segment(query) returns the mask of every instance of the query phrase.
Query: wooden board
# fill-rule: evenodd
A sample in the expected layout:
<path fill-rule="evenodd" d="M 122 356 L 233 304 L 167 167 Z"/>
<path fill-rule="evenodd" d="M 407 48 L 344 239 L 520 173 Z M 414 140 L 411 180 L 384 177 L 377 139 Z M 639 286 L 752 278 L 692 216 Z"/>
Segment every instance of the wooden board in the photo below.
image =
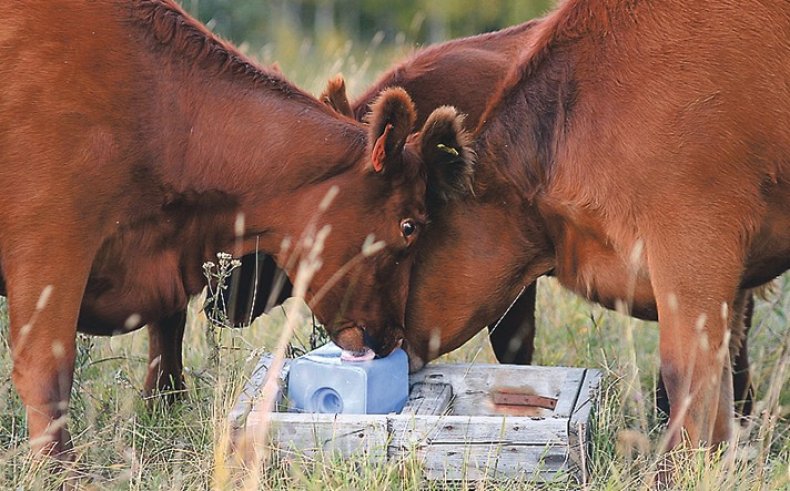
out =
<path fill-rule="evenodd" d="M 440 446 L 423 448 L 416 451 L 416 456 L 421 465 L 424 477 L 429 480 L 462 481 L 501 480 L 514 480 L 544 482 L 554 480 L 558 474 L 565 472 L 565 464 L 567 460 L 567 452 L 564 448 L 514 445 L 490 443 L 464 446 Z"/>
<path fill-rule="evenodd" d="M 424 416 L 405 416 L 395 415 L 390 417 L 390 430 L 393 436 L 392 445 L 407 448 L 412 446 L 450 444 L 471 444 L 496 442 L 519 445 L 561 445 L 567 443 L 567 422 L 560 419 L 535 419 L 519 417 L 473 416 L 459 416 L 450 414 L 442 417 Z"/>
<path fill-rule="evenodd" d="M 254 402 L 246 417 L 244 433 L 259 443 L 274 444 L 283 458 L 295 454 L 310 457 L 332 454 L 348 458 L 358 457 L 367 462 L 401 461 L 415 459 L 427 480 L 467 481 L 512 479 L 534 482 L 547 482 L 566 475 L 585 482 L 591 448 L 589 435 L 590 419 L 597 404 L 601 373 L 597 370 L 579 368 L 461 364 L 457 365 L 431 365 L 410 376 L 410 398 L 401 414 L 377 415 L 343 415 L 280 413 L 264 414 Z M 510 394 L 528 394 L 557 400 L 554 410 L 541 407 L 499 406 L 493 403 L 492 392 L 496 387 L 504 389 Z M 238 407 L 251 404 L 264 379 L 252 376 L 232 415 L 239 413 Z M 255 435 L 265 417 L 272 423 L 266 443 Z"/>
<path fill-rule="evenodd" d="M 584 378 L 579 388 L 579 394 L 568 422 L 569 469 L 573 472 L 578 481 L 586 485 L 588 481 L 589 457 L 593 450 L 590 432 L 590 425 L 593 415 L 593 411 L 600 405 L 602 374 L 597 370 L 586 370 Z"/>
<path fill-rule="evenodd" d="M 446 383 L 416 382 L 411 385 L 408 399 L 406 404 L 400 414 L 403 415 L 439 415 L 443 414 L 448 410 L 451 403 L 453 395 L 452 386 Z"/>
<path fill-rule="evenodd" d="M 411 375 L 410 380 L 412 384 L 419 382 L 441 382 L 452 385 L 454 396 L 452 413 L 456 415 L 497 416 L 507 414 L 508 410 L 496 408 L 490 398 L 491 391 L 497 387 L 522 389 L 539 395 L 558 398 L 558 404 L 554 411 L 541 408 L 531 408 L 518 415 L 538 418 L 543 417 L 568 417 L 572 411 L 579 386 L 584 376 L 585 369 L 575 368 L 524 366 L 489 364 L 462 364 L 452 365 L 439 364 L 426 366 L 423 370 Z"/>
<path fill-rule="evenodd" d="M 245 426 L 248 416 L 252 410 L 259 398 L 260 393 L 267 379 L 274 356 L 270 353 L 264 353 L 261 357 L 256 367 L 247 381 L 240 394 L 235 405 L 228 415 L 228 421 L 232 430 L 237 431 Z M 275 406 L 279 405 L 282 401 L 290 360 L 286 359 L 283 366 L 281 373 L 277 374 L 278 378 L 278 384 L 281 388 L 277 393 L 275 401 Z"/>
<path fill-rule="evenodd" d="M 275 413 L 271 419 L 271 433 L 268 438 L 274 442 L 280 450 L 286 453 L 297 453 L 309 457 L 326 454 L 361 457 L 370 462 L 382 463 L 387 459 L 388 431 L 386 418 L 374 415 L 336 415 L 289 413 Z M 250 414 L 252 425 L 248 424 L 248 430 L 256 428 L 255 420 L 263 415 L 254 412 Z M 255 434 L 252 441 L 259 441 Z"/>

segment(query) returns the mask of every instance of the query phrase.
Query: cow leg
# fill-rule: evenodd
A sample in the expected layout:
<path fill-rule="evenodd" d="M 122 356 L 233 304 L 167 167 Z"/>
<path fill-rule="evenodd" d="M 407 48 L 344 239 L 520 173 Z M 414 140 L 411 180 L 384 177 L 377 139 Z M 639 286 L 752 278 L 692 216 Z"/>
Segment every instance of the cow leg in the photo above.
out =
<path fill-rule="evenodd" d="M 253 306 L 251 294 L 244 293 L 248 299 L 245 306 L 245 321 L 247 325 L 251 324 L 256 318 L 265 313 L 275 306 L 281 304 L 292 295 L 293 286 L 283 270 L 278 266 L 271 255 L 258 253 L 258 278 L 251 276 L 246 278 L 242 284 L 245 288 L 242 292 L 255 292 L 255 302 Z M 241 266 L 244 268 L 244 261 Z"/>
<path fill-rule="evenodd" d="M 258 297 L 265 301 L 262 311 L 253 311 L 253 316 L 256 317 L 267 311 L 271 308 L 282 303 L 293 295 L 293 285 L 285 273 L 275 262 L 273 256 L 267 255 L 264 259 L 264 267 L 262 276 L 262 280 L 258 282 L 259 287 Z"/>
<path fill-rule="evenodd" d="M 659 420 L 659 421 L 666 422 L 669 416 L 670 412 L 669 399 L 667 394 L 667 390 L 660 372 L 659 371 L 655 395 L 655 403 Z"/>
<path fill-rule="evenodd" d="M 670 403 L 670 413 L 667 443 L 669 447 L 677 446 L 686 436 L 693 447 L 715 445 L 729 440 L 733 413 L 733 394 L 728 337 L 743 261 L 742 251 L 733 246 L 730 250 L 720 244 L 742 244 L 737 230 L 730 237 L 726 224 L 717 229 L 707 222 L 707 226 L 722 233 L 721 241 L 716 245 L 708 244 L 696 229 L 672 228 L 684 222 L 676 221 L 665 226 L 646 242 L 647 259 L 657 304 L 660 329 L 660 348 L 661 372 Z"/>
<path fill-rule="evenodd" d="M 149 361 L 147 375 L 144 388 L 146 397 L 151 397 L 157 393 L 166 394 L 168 401 L 173 402 L 182 395 L 185 388 L 183 377 L 182 350 L 183 337 L 186 323 L 186 312 L 182 311 L 153 323 L 147 325 L 149 340 Z"/>
<path fill-rule="evenodd" d="M 520 365 L 527 365 L 531 364 L 534 351 L 534 339 L 536 330 L 535 313 L 537 281 L 528 286 L 512 307 L 498 322 L 494 324 L 495 328 L 489 327 L 489 336 L 492 347 L 497 359 L 501 363 L 510 363 Z"/>
<path fill-rule="evenodd" d="M 668 446 L 673 447 L 680 443 L 683 430 L 687 435 L 689 442 L 694 446 L 722 443 L 729 438 L 729 423 L 733 412 L 732 376 L 729 364 L 729 352 L 721 349 L 724 329 L 711 326 L 716 320 L 704 322 L 691 316 L 681 314 L 671 321 L 663 321 L 660 344 L 661 372 L 670 406 Z"/>
<path fill-rule="evenodd" d="M 26 409 L 31 448 L 36 452 L 66 458 L 71 458 L 71 439 L 67 429 L 68 405 L 73 379 L 76 339 L 76 324 L 90 266 L 87 256 L 91 252 L 76 248 L 66 248 L 62 240 L 42 240 L 36 244 L 57 244 L 61 249 L 56 258 L 51 251 L 39 253 L 33 244 L 17 247 L 13 262 L 3 261 L 6 278 L 10 321 L 10 340 L 13 362 L 12 380 Z"/>
<path fill-rule="evenodd" d="M 281 303 L 292 295 L 292 285 L 283 271 L 279 268 L 270 255 L 259 253 L 245 255 L 241 259 L 241 266 L 232 272 L 229 282 L 230 288 L 220 293 L 221 301 L 226 311 L 230 326 L 241 327 L 250 325 L 256 318 L 265 313 L 272 307 Z M 208 315 L 215 306 L 210 299 L 205 307 L 205 311 Z"/>
<path fill-rule="evenodd" d="M 734 405 L 735 412 L 742 417 L 751 415 L 754 393 L 750 378 L 747 343 L 749 331 L 751 327 L 754 302 L 753 296 L 750 291 L 739 293 L 744 299 L 735 302 L 731 323 L 730 354 L 732 362 Z M 656 406 L 661 419 L 667 418 L 670 412 L 669 401 L 663 379 L 659 373 L 655 396 Z"/>
<path fill-rule="evenodd" d="M 746 297 L 739 346 L 732 346 L 731 355 L 733 358 L 733 384 L 735 403 L 735 411 L 744 421 L 752 412 L 754 396 L 754 389 L 750 377 L 750 368 L 748 356 L 748 335 L 750 328 L 751 330 L 754 305 L 754 296 L 750 291 Z M 738 338 L 733 334 L 733 341 Z"/>

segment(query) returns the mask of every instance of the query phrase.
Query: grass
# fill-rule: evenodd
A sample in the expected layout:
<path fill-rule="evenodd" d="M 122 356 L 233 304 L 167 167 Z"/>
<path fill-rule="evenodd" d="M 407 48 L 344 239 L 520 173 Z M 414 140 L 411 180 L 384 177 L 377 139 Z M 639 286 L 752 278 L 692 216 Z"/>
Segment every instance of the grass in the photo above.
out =
<path fill-rule="evenodd" d="M 224 459 L 226 433 L 225 418 L 245 380 L 263 349 L 272 348 L 285 321 L 282 309 L 260 319 L 246 330 L 209 330 L 194 301 L 185 340 L 186 381 L 189 389 L 185 400 L 173 406 L 159 405 L 149 410 L 140 398 L 147 364 L 147 339 L 145 331 L 112 338 L 80 337 L 70 418 L 78 459 L 75 471 L 82 475 L 81 484 L 88 489 L 151 490 L 233 489 L 233 466 Z M 644 489 L 650 487 L 661 428 L 651 402 L 658 362 L 657 349 L 658 333 L 655 325 L 633 320 L 584 302 L 548 279 L 540 280 L 536 360 L 538 364 L 602 368 L 606 375 L 601 406 L 595 417 L 590 478 L 584 489 L 603 490 Z M 790 357 L 790 331 L 786 314 L 790 309 L 790 275 L 785 275 L 768 299 L 759 300 L 749 343 L 758 401 L 754 417 L 742 431 L 737 449 L 711 459 L 697 454 L 676 482 L 677 489 L 702 490 L 790 490 L 790 391 L 787 362 Z M 339 490 L 344 489 L 451 489 L 448 483 L 422 483 L 415 458 L 393 466 L 335 459 L 324 463 L 305 462 L 297 466 L 270 465 L 254 486 L 261 489 Z M 5 348 L 0 350 L 0 490 L 49 489 L 54 483 L 40 461 L 31 460 L 28 454 L 24 410 L 10 382 L 11 360 L 7 340 L 4 299 L 0 299 L 0 330 Z M 286 76 L 318 93 L 329 76 L 340 70 L 348 74 L 350 91 L 359 93 L 395 54 L 406 52 L 405 44 L 384 55 L 374 43 L 370 48 L 355 51 L 346 44 L 327 54 L 307 46 L 298 66 L 282 63 Z M 446 358 L 450 361 L 494 362 L 494 357 L 483 333 Z M 487 482 L 476 486 L 480 489 L 524 489 L 524 484 Z M 310 330 L 308 317 L 298 323 L 297 341 L 306 345 Z M 545 489 L 576 489 L 579 484 L 558 481 Z M 253 53 L 267 62 L 276 61 L 269 50 Z M 377 66 L 368 55 L 376 50 Z"/>
<path fill-rule="evenodd" d="M 278 310 L 244 330 L 217 330 L 218 361 L 212 362 L 205 323 L 193 302 L 191 321 L 185 340 L 185 361 L 189 391 L 186 400 L 171 407 L 161 405 L 148 410 L 140 397 L 146 366 L 146 336 L 144 331 L 112 338 L 80 337 L 75 386 L 72 396 L 70 423 L 78 454 L 78 469 L 87 488 L 144 490 L 163 489 L 231 489 L 231 467 L 221 456 L 226 435 L 224 420 L 244 379 L 254 365 L 262 349 L 272 346 L 285 317 Z M 551 280 L 541 280 L 539 295 L 537 360 L 538 364 L 599 367 L 607 373 L 601 408 L 596 414 L 589 489 L 624 490 L 644 488 L 649 482 L 660 429 L 650 398 L 655 385 L 657 333 L 655 325 L 632 320 L 584 302 L 562 290 Z M 781 356 L 787 365 L 790 336 L 785 312 L 790 311 L 790 275 L 784 276 L 775 295 L 758 303 L 750 345 L 759 403 L 751 424 L 744 429 L 737 451 L 714 459 L 697 458 L 677 483 L 678 489 L 774 490 L 790 488 L 790 391 L 787 386 L 787 372 L 777 373 Z M 262 489 L 425 489 L 416 471 L 419 463 L 411 461 L 401 465 L 380 465 L 335 459 L 321 465 L 308 462 L 292 468 L 274 465 L 265 471 L 258 486 Z M 45 489 L 51 484 L 46 474 L 28 457 L 23 409 L 10 383 L 11 364 L 8 349 L 0 355 L 0 489 Z M 494 362 L 484 335 L 478 335 L 463 348 L 445 357 L 452 361 Z M 486 483 L 485 489 L 520 489 L 517 483 Z M 562 482 L 549 485 L 547 489 L 574 489 L 577 484 Z M 309 322 L 303 322 L 297 335 L 303 342 L 310 331 Z M 781 390 L 778 401 L 767 401 L 773 387 Z M 433 488 L 444 489 L 444 483 L 434 483 Z"/>

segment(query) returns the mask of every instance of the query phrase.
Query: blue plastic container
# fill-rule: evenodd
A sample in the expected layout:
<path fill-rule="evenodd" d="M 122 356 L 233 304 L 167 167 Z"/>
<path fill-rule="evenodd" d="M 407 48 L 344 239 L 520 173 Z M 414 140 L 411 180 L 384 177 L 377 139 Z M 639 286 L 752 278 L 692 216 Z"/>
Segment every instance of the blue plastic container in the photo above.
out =
<path fill-rule="evenodd" d="M 404 351 L 398 348 L 385 358 L 378 358 L 366 361 L 347 361 L 341 359 L 341 349 L 331 342 L 296 359 L 291 363 L 288 376 L 287 392 L 291 410 L 302 412 L 354 414 L 384 414 L 402 411 L 408 396 L 408 359 Z"/>

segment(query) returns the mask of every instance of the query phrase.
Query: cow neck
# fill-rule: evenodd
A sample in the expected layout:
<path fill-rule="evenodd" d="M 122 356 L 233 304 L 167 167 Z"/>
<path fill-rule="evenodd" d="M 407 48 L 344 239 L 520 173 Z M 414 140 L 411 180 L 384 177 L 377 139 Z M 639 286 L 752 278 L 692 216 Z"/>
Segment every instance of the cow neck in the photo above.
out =
<path fill-rule="evenodd" d="M 475 139 L 475 151 L 478 156 L 474 187 L 476 199 L 485 202 L 495 203 L 503 213 L 519 215 L 520 230 L 510 232 L 522 234 L 524 248 L 533 248 L 535 244 L 541 244 L 541 250 L 552 251 L 554 247 L 554 230 L 550 229 L 543 215 L 543 201 L 549 188 L 554 162 L 554 154 L 563 124 L 556 115 L 558 101 L 553 96 L 558 89 L 556 84 L 537 80 L 528 87 L 525 92 L 533 91 L 526 100 L 499 112 L 484 126 Z M 540 261 L 541 266 L 533 269 L 525 280 L 547 272 L 554 266 L 545 258 Z"/>
<path fill-rule="evenodd" d="M 499 93 L 500 100 L 491 100 L 476 131 L 475 150 L 478 156 L 478 164 L 475 171 L 476 191 L 479 196 L 494 195 L 512 195 L 512 202 L 520 204 L 520 212 L 529 226 L 524 229 L 531 234 L 539 233 L 542 241 L 553 247 L 556 231 L 546 223 L 545 214 L 558 161 L 563 158 L 562 149 L 572 125 L 573 112 L 579 96 L 572 58 L 567 46 L 552 49 L 551 56 L 543 51 L 530 53 L 512 68 L 502 85 L 514 84 L 513 79 L 519 76 L 518 83 Z M 529 66 L 530 76 L 524 76 L 524 65 Z"/>
<path fill-rule="evenodd" d="M 245 240 L 243 244 L 227 235 L 234 229 L 233 223 L 203 224 L 219 228 L 216 248 L 235 243 L 234 254 L 243 254 L 255 249 L 270 253 L 278 253 L 284 238 L 298 238 L 310 223 L 322 200 L 335 184 L 342 190 L 344 183 L 363 172 L 361 160 L 366 147 L 366 133 L 361 125 L 336 115 L 318 101 L 282 80 L 272 84 L 270 74 L 240 73 L 209 63 L 185 59 L 178 50 L 159 50 L 153 54 L 157 57 L 156 94 L 152 94 L 157 129 L 150 130 L 158 161 L 153 172 L 161 181 L 167 200 L 181 200 L 186 195 L 194 202 L 204 198 L 215 203 L 218 195 L 233 211 L 221 215 L 226 222 L 234 222 L 239 214 L 244 216 L 241 235 Z"/>

